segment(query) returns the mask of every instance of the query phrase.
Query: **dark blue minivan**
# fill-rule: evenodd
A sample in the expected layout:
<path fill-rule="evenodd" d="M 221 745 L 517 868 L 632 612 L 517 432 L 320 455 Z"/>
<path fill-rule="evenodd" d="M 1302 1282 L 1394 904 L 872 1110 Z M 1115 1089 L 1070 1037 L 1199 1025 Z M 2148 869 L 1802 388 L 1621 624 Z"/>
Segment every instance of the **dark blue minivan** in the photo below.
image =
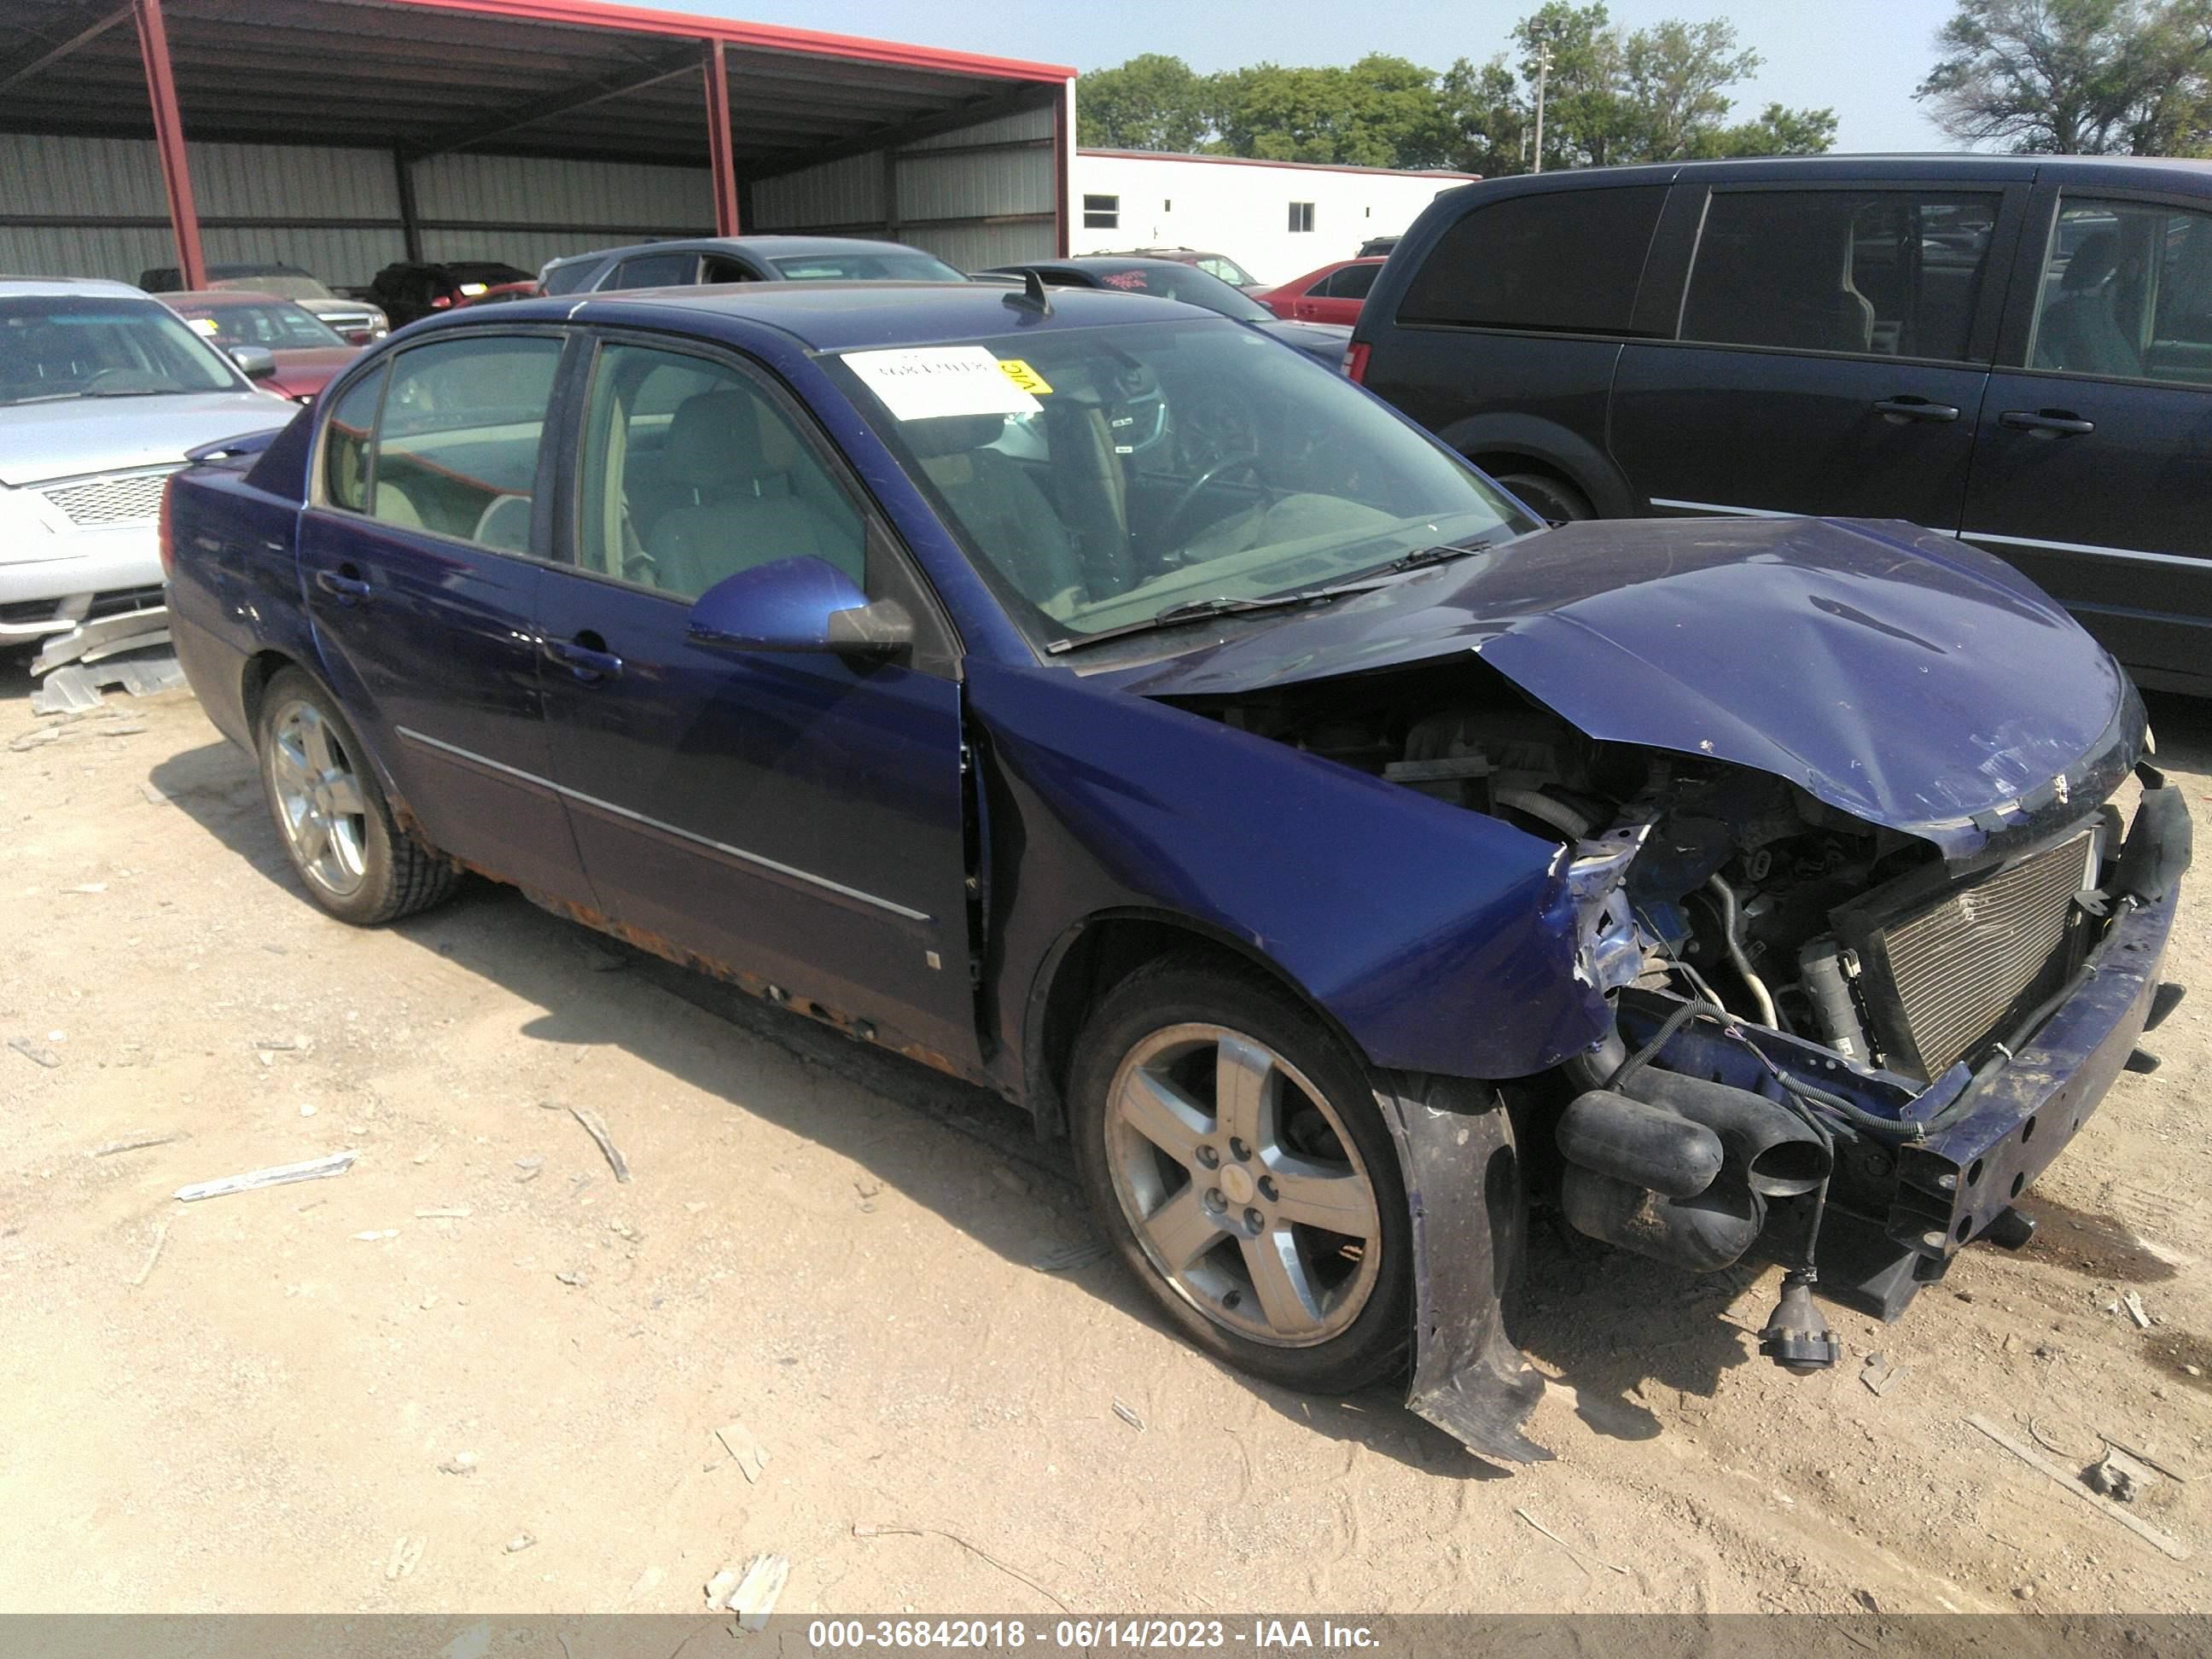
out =
<path fill-rule="evenodd" d="M 2148 686 L 2212 694 L 2212 161 L 1956 155 L 1805 158 L 1594 169 L 1483 182 L 1438 197 L 1402 240 L 1360 315 L 1352 358 L 1364 382 L 1554 520 L 1594 516 L 1839 514 L 1904 519 L 1997 553 L 2057 598 Z"/>
<path fill-rule="evenodd" d="M 532 301 L 417 325 L 365 355 L 285 429 L 212 450 L 171 483 L 163 516 L 176 644 L 210 716 L 257 757 L 275 830 L 310 898 L 349 923 L 382 923 L 445 898 L 473 871 L 580 921 L 1028 1106 L 1042 1134 L 1066 1137 L 1103 1230 L 1179 1328 L 1217 1357 L 1288 1386 L 1336 1392 L 1410 1371 L 1413 1407 L 1489 1455 L 1543 1456 L 1520 1430 L 1542 1386 L 1505 1334 L 1502 1299 L 1533 1203 L 1596 1238 L 1702 1272 L 1763 1249 L 1790 1270 L 1765 1351 L 1796 1370 L 1835 1360 L 1811 1285 L 1892 1318 L 1971 1241 L 2024 1238 L 2012 1200 L 2063 1149 L 2172 1000 L 2156 978 L 2188 854 L 2186 811 L 2153 768 L 2142 702 L 2109 654 L 2013 568 L 1969 545 L 1893 522 L 1804 520 L 1545 526 L 1440 442 L 1340 375 L 1234 321 L 1172 301 L 1024 286 L 798 283 Z"/>

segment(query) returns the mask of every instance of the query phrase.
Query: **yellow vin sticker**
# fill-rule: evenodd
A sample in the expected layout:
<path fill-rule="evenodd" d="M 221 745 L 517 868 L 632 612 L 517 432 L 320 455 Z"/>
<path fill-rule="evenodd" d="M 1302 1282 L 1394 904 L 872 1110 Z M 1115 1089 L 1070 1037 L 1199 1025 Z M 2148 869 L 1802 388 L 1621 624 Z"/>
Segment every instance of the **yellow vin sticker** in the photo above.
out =
<path fill-rule="evenodd" d="M 1048 382 L 1023 359 L 1001 359 L 999 367 L 1020 390 L 1034 394 L 1039 393 L 1050 394 L 1053 389 Z"/>

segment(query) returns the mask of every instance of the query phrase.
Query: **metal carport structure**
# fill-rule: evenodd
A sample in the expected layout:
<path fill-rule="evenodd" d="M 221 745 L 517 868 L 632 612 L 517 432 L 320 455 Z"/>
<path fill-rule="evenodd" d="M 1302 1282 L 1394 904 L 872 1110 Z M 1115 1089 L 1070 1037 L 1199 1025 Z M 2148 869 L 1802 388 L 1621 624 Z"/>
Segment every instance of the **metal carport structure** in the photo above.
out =
<path fill-rule="evenodd" d="M 1063 67 L 583 0 L 0 0 L 0 271 L 132 276 L 142 267 L 175 263 L 197 286 L 208 262 L 279 258 L 356 286 L 389 259 L 502 258 L 529 267 L 556 253 L 659 235 L 769 230 L 890 235 L 968 266 L 1066 251 L 1073 70 Z"/>

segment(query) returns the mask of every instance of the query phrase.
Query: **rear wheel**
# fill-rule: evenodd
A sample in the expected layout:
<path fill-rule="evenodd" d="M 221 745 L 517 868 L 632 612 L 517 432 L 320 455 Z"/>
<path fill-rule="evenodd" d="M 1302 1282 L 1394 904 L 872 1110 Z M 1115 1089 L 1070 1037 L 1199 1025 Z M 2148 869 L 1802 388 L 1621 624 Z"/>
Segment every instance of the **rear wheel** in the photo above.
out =
<path fill-rule="evenodd" d="M 1304 1010 L 1262 977 L 1196 960 L 1170 958 L 1137 971 L 1115 989 L 1097 1009 L 1080 1039 L 1072 1085 L 1077 1159 L 1087 1193 L 1120 1254 L 1192 1341 L 1231 1364 L 1285 1386 L 1328 1393 L 1358 1389 L 1399 1364 L 1411 1331 L 1410 1230 L 1397 1156 L 1364 1068 Z"/>
<path fill-rule="evenodd" d="M 447 897 L 459 880 L 456 868 L 423 842 L 398 827 L 359 741 L 328 694 L 305 672 L 287 669 L 272 678 L 262 699 L 255 732 L 265 797 L 288 856 L 313 899 L 332 915 L 355 925 L 374 926 L 427 908 Z"/>
<path fill-rule="evenodd" d="M 1589 498 L 1575 486 L 1549 473 L 1522 472 L 1495 474 L 1497 482 L 1552 524 L 1589 520 L 1597 515 Z"/>

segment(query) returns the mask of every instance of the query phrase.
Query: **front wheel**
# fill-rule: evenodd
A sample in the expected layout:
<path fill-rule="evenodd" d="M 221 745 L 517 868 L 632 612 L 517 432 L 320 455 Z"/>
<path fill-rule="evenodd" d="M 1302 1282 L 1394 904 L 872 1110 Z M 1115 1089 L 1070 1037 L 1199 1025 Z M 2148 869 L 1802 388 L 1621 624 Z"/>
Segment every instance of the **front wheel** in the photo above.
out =
<path fill-rule="evenodd" d="M 284 670 L 270 681 L 262 700 L 255 730 L 264 795 L 288 856 L 313 901 L 336 918 L 359 926 L 374 926 L 427 908 L 448 896 L 459 879 L 452 863 L 395 823 L 365 752 L 333 700 L 313 679 L 298 670 Z"/>
<path fill-rule="evenodd" d="M 1088 1194 L 1121 1255 L 1186 1334 L 1200 1347 L 1248 1372 L 1303 1391 L 1346 1392 L 1368 1384 L 1401 1364 L 1411 1331 L 1410 1230 L 1399 1160 L 1364 1066 L 1305 1011 L 1261 976 L 1196 961 L 1168 959 L 1138 970 L 1111 992 L 1090 1018 L 1078 1048 L 1071 1099 L 1077 1161 Z"/>
<path fill-rule="evenodd" d="M 1588 497 L 1574 485 L 1547 473 L 1522 472 L 1496 474 L 1497 482 L 1553 526 L 1595 518 L 1595 509 Z"/>

